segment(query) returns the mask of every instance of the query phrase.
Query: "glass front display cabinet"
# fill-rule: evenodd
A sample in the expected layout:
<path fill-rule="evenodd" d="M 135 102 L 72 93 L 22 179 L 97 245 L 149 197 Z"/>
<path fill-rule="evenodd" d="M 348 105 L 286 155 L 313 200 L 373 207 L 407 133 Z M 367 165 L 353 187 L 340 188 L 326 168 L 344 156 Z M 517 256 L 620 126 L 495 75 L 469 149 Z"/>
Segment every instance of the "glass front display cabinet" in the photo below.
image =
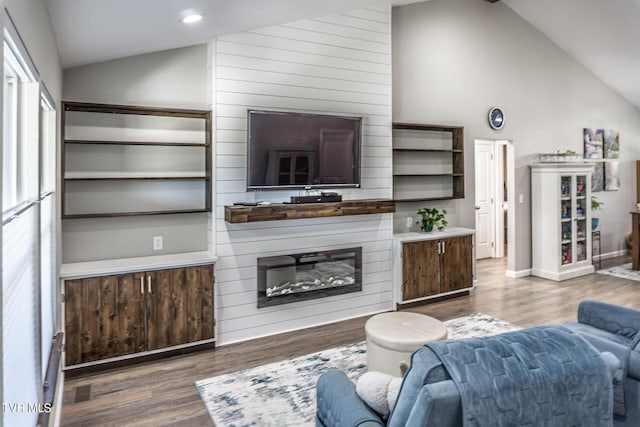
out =
<path fill-rule="evenodd" d="M 532 189 L 531 225 L 532 229 L 532 274 L 538 276 L 554 280 L 563 280 L 593 272 L 591 261 L 591 214 L 590 210 L 591 174 L 592 165 L 588 163 L 539 163 L 531 165 Z"/>

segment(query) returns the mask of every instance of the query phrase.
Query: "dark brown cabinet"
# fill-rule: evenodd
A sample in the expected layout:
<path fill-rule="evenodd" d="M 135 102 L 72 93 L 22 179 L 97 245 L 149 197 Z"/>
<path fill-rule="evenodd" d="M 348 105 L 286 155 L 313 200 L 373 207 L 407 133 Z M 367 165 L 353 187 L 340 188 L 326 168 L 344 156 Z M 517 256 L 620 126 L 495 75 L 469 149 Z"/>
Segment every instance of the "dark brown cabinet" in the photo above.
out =
<path fill-rule="evenodd" d="M 213 265 L 198 266 L 69 280 L 65 281 L 66 366 L 70 366 L 115 357 L 191 343 L 214 339 L 213 282 Z"/>
<path fill-rule="evenodd" d="M 473 286 L 473 239 L 471 235 L 465 236 L 407 242 L 402 242 L 402 271 L 401 302 L 436 296 L 470 288 Z"/>

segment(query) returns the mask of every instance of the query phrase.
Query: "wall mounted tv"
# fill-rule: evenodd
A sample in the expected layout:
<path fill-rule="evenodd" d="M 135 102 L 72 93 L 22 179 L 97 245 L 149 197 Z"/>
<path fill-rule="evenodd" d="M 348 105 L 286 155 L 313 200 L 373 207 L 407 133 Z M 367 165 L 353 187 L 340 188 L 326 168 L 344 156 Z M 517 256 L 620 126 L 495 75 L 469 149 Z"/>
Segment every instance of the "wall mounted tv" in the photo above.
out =
<path fill-rule="evenodd" d="M 362 118 L 342 116 L 287 112 L 248 110 L 248 121 L 247 189 L 251 190 L 328 188 L 341 187 L 360 187 L 360 154 Z"/>

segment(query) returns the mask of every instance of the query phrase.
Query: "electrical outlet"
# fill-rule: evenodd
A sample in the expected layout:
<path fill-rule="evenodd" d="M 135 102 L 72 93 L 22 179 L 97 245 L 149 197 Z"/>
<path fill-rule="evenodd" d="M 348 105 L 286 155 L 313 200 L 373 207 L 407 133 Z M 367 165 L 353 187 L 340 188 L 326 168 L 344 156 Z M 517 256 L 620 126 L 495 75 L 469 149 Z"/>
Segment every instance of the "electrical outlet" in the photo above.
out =
<path fill-rule="evenodd" d="M 163 248 L 163 236 L 154 236 L 153 239 L 153 250 L 162 250 Z"/>
<path fill-rule="evenodd" d="M 407 217 L 406 222 L 406 226 L 407 228 L 411 228 L 413 224 L 413 218 L 411 217 Z"/>

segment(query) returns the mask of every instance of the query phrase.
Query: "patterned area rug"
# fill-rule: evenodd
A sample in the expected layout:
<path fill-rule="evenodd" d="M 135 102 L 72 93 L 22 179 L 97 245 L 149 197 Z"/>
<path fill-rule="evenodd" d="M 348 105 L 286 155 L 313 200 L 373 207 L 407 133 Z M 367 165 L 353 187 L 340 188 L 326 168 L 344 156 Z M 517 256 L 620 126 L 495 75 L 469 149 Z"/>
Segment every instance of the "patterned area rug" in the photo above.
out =
<path fill-rule="evenodd" d="M 250 369 L 214 377 L 196 382 L 196 386 L 216 427 L 273 426 L 313 426 L 315 414 L 315 386 L 319 375 L 330 369 L 338 369 L 346 372 L 350 379 L 355 380 L 366 371 L 366 358 L 365 341 L 354 344 L 331 349 L 289 360 L 269 364 Z M 520 328 L 514 325 L 481 313 L 477 313 L 445 322 L 449 332 L 449 338 L 462 338 L 492 335 Z"/>
<path fill-rule="evenodd" d="M 628 263 L 622 265 L 606 269 L 598 270 L 597 273 L 602 274 L 609 275 L 617 277 L 636 281 L 640 281 L 640 271 L 635 271 L 631 269 L 632 263 Z"/>

